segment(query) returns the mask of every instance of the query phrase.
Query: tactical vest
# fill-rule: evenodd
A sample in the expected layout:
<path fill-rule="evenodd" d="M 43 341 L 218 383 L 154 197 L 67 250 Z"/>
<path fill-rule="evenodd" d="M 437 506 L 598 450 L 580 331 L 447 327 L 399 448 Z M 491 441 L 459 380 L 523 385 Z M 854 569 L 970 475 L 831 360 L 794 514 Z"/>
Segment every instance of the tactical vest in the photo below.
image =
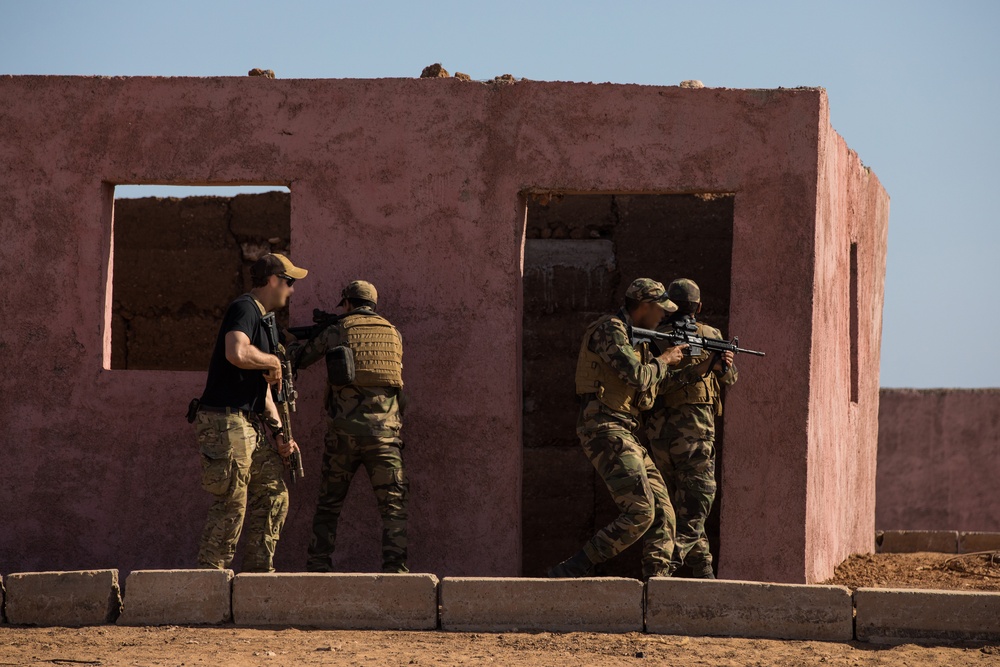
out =
<path fill-rule="evenodd" d="M 667 391 L 661 393 L 661 398 L 663 405 L 669 408 L 675 408 L 684 405 L 714 405 L 717 416 L 721 414 L 720 388 L 716 374 L 713 370 L 708 375 L 693 383 L 681 386 L 667 384 Z M 721 332 L 698 321 L 697 326 L 697 335 L 708 338 L 721 338 Z M 695 365 L 707 359 L 709 352 L 697 357 L 685 357 L 679 365 L 675 368 L 675 372 L 689 366 Z"/>
<path fill-rule="evenodd" d="M 402 347 L 400 335 L 393 325 L 375 313 L 362 311 L 350 313 L 338 321 L 341 343 L 351 349 L 354 356 L 355 376 L 354 385 L 363 387 L 384 386 L 402 387 Z"/>
<path fill-rule="evenodd" d="M 581 395 L 594 393 L 599 401 L 610 409 L 637 416 L 640 410 L 648 409 L 652 404 L 653 396 L 652 392 L 644 392 L 640 396 L 635 388 L 628 385 L 600 356 L 589 349 L 589 343 L 597 328 L 615 316 L 607 315 L 592 323 L 587 329 L 579 351 L 576 373 L 576 394 Z M 643 349 L 639 351 L 643 362 L 647 362 L 648 353 Z"/>

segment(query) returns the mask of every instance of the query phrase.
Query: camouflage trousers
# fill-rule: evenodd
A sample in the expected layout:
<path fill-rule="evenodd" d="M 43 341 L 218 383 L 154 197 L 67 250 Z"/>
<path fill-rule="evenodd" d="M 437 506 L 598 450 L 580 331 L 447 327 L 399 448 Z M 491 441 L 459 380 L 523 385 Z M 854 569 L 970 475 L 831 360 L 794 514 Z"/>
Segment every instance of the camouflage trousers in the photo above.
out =
<path fill-rule="evenodd" d="M 398 438 L 339 434 L 329 427 L 325 440 L 320 496 L 313 522 L 313 533 L 308 551 L 307 571 L 331 571 L 331 557 L 335 548 L 338 521 L 354 475 L 363 465 L 370 479 L 383 525 L 382 538 L 382 572 L 408 572 L 406 564 L 407 557 L 408 483 L 401 456 L 401 442 Z"/>
<path fill-rule="evenodd" d="M 668 487 L 676 514 L 676 544 L 672 562 L 675 569 L 685 562 L 696 576 L 703 576 L 712 572 L 712 558 L 705 530 L 705 523 L 715 499 L 717 488 L 715 475 L 716 455 L 714 440 L 714 420 L 705 415 L 713 406 L 682 406 L 655 415 L 649 422 L 650 449 Z"/>
<path fill-rule="evenodd" d="M 283 466 L 279 454 L 265 442 L 262 431 L 242 415 L 199 411 L 195 424 L 202 464 L 202 487 L 214 496 L 201 537 L 198 558 L 199 566 L 207 568 L 230 568 L 246 518 L 246 542 L 242 568 L 244 572 L 273 572 L 273 557 L 288 510 L 288 493 L 282 476 Z"/>
<path fill-rule="evenodd" d="M 603 528 L 583 546 L 583 550 L 593 563 L 605 562 L 625 549 L 644 536 L 642 567 L 644 577 L 672 574 L 671 558 L 674 548 L 675 519 L 667 488 L 649 455 L 630 432 L 616 430 L 599 432 L 590 436 L 581 434 L 581 445 L 585 453 L 605 483 L 621 513 L 613 522 Z"/>

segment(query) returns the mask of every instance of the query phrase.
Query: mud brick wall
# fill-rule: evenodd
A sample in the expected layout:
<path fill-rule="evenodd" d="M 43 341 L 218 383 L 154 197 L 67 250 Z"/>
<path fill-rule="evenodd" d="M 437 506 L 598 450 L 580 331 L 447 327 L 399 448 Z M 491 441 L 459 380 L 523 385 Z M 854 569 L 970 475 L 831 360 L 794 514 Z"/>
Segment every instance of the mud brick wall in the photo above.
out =
<path fill-rule="evenodd" d="M 1000 496 L 996 493 L 997 471 L 1000 467 L 1000 388 L 976 389 L 881 389 L 880 398 L 875 523 L 879 530 L 900 530 L 1000 531 Z"/>
<path fill-rule="evenodd" d="M 701 318 L 726 332 L 729 313 L 733 210 L 732 195 L 575 195 L 553 196 L 541 194 L 529 197 L 525 249 L 523 347 L 524 465 L 522 517 L 523 571 L 526 576 L 538 575 L 579 548 L 589 537 L 619 514 L 605 486 L 581 451 L 575 433 L 578 406 L 573 381 L 579 345 L 586 325 L 602 314 L 615 311 L 623 302 L 625 289 L 636 277 L 652 277 L 667 284 L 677 277 L 692 277 L 702 288 L 705 307 Z M 640 576 L 641 544 L 636 544 L 619 558 L 602 566 L 605 574 Z M 708 524 L 714 549 L 718 543 L 718 501 Z M 721 462 L 723 438 L 720 422 L 718 441 Z"/>
<path fill-rule="evenodd" d="M 224 312 L 230 300 L 250 289 L 249 266 L 267 251 L 287 253 L 290 245 L 290 193 L 270 192 L 231 197 L 201 196 L 177 198 L 116 199 L 114 215 L 114 265 L 111 368 L 116 369 L 145 370 L 206 370 Z M 287 310 L 277 315 L 287 320 Z"/>

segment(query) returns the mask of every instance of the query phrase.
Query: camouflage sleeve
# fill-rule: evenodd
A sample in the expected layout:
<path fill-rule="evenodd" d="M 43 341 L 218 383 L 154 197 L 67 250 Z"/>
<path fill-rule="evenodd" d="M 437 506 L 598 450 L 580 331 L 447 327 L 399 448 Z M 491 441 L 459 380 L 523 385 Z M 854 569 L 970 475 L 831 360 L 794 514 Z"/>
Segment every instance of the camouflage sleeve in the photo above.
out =
<path fill-rule="evenodd" d="M 588 345 L 590 350 L 597 354 L 614 369 L 623 381 L 639 391 L 646 391 L 659 382 L 666 372 L 666 366 L 657 360 L 643 364 L 639 353 L 632 346 L 623 323 L 616 319 L 610 319 L 595 330 Z"/>
<path fill-rule="evenodd" d="M 674 371 L 669 371 L 662 382 L 661 389 L 692 384 L 701 381 L 703 376 L 695 370 L 700 361 L 698 361 Z M 704 358 L 708 358 L 706 354 Z"/>
<path fill-rule="evenodd" d="M 340 341 L 339 330 L 336 326 L 329 326 L 315 337 L 307 341 L 301 341 L 290 344 L 287 349 L 289 357 L 296 368 L 306 368 L 326 355 L 327 351 L 339 345 Z"/>
<path fill-rule="evenodd" d="M 717 373 L 718 380 L 721 384 L 728 385 L 733 385 L 737 380 L 738 376 L 738 372 L 734 363 L 727 372 L 720 375 Z M 704 337 L 722 340 L 726 340 L 720 330 L 704 325 Z M 721 370 L 721 365 L 717 365 L 715 370 Z"/>

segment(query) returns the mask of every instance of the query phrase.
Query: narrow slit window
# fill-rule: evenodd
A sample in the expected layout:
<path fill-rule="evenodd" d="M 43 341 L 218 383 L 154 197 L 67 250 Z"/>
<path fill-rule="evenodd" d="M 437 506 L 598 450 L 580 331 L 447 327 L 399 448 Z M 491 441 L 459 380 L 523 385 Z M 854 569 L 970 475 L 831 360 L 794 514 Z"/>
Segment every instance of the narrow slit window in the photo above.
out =
<path fill-rule="evenodd" d="M 850 247 L 850 322 L 849 326 L 850 348 L 850 399 L 852 403 L 857 403 L 859 394 L 859 352 L 858 348 L 859 328 L 859 316 L 858 265 L 858 248 L 857 243 L 852 243 Z"/>

